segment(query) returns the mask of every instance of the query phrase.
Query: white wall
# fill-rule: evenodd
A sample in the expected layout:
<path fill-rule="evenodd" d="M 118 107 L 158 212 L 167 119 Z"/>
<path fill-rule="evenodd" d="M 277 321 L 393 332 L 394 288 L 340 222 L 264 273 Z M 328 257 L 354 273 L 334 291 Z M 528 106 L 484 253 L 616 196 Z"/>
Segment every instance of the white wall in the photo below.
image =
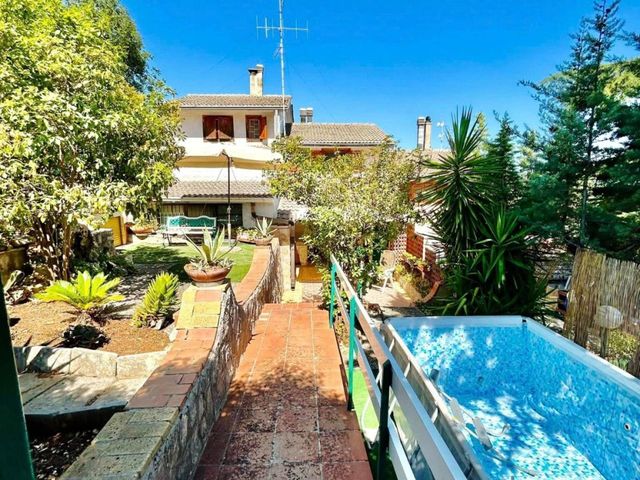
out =
<path fill-rule="evenodd" d="M 277 137 L 277 126 L 274 117 L 276 109 L 254 110 L 217 109 L 181 108 L 182 126 L 183 130 L 186 136 L 184 143 L 185 148 L 188 148 L 189 144 L 196 141 L 200 143 L 204 142 L 202 126 L 202 115 L 220 115 L 233 116 L 234 120 L 234 142 L 238 144 L 248 143 L 250 144 L 255 142 L 248 142 L 246 136 L 246 115 L 256 115 L 265 116 L 267 119 L 268 145 Z"/>

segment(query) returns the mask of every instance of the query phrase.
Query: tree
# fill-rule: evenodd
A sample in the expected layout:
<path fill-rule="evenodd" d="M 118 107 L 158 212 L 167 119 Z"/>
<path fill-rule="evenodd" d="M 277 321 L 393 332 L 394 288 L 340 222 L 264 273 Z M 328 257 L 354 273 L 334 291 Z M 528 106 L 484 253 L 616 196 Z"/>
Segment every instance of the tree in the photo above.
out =
<path fill-rule="evenodd" d="M 538 133 L 526 125 L 520 137 L 519 147 L 516 156 L 516 162 L 522 179 L 521 187 L 522 189 L 539 170 L 540 158 L 540 143 Z"/>
<path fill-rule="evenodd" d="M 451 152 L 436 160 L 426 160 L 423 165 L 428 173 L 425 179 L 429 185 L 416 197 L 418 202 L 432 206 L 429 216 L 429 221 L 445 251 L 448 262 L 452 264 L 458 262 L 465 251 L 473 247 L 480 236 L 480 230 L 495 202 L 496 188 L 495 178 L 499 173 L 499 167 L 492 158 L 482 155 L 480 151 L 484 132 L 479 122 L 479 117 L 473 117 L 472 109 L 463 109 L 452 118 L 452 130 L 447 129 L 446 136 Z"/>
<path fill-rule="evenodd" d="M 379 255 L 415 214 L 409 199 L 409 190 L 411 182 L 415 177 L 418 162 L 414 155 L 403 152 L 390 139 L 379 147 L 370 151 L 330 156 L 316 155 L 300 145 L 299 139 L 287 138 L 275 144 L 274 149 L 283 155 L 284 160 L 273 164 L 273 169 L 268 171 L 270 187 L 274 195 L 296 201 L 306 206 L 308 211 L 306 220 L 308 231 L 303 239 L 320 263 L 328 264 L 331 253 L 335 256 L 349 277 L 365 291 L 377 280 Z"/>
<path fill-rule="evenodd" d="M 542 83 L 529 83 L 541 105 L 541 116 L 549 132 L 545 140 L 543 178 L 538 181 L 547 194 L 552 194 L 552 208 L 547 210 L 554 216 L 547 219 L 551 223 L 558 217 L 561 221 L 561 230 L 553 233 L 562 235 L 561 240 L 583 246 L 590 244 L 588 226 L 589 204 L 597 170 L 608 154 L 607 149 L 602 146 L 603 140 L 609 137 L 613 129 L 611 114 L 617 100 L 608 94 L 615 71 L 607 66 L 607 62 L 612 60 L 611 51 L 622 24 L 617 17 L 619 1 L 597 0 L 594 5 L 594 17 L 583 19 L 578 33 L 573 36 L 574 43 L 569 61 L 561 66 L 558 73 Z M 529 194 L 523 210 L 535 211 L 540 203 L 549 204 L 550 199 L 534 191 Z"/>
<path fill-rule="evenodd" d="M 172 181 L 172 171 L 182 152 L 176 143 L 180 130 L 177 105 L 166 100 L 169 91 L 159 79 L 149 75 L 132 78 L 130 42 L 115 41 L 123 36 L 104 29 L 113 26 L 115 21 L 111 9 L 97 8 L 109 2 L 62 2 L 58 0 L 8 0 L 0 4 L 0 159 L 0 224 L 11 225 L 12 233 L 23 232 L 29 235 L 35 246 L 34 251 L 47 267 L 51 278 L 69 278 L 73 233 L 80 224 L 98 225 L 115 212 L 125 210 L 139 216 L 149 214 L 159 203 L 162 193 Z M 123 10 L 117 12 L 122 23 Z"/>
<path fill-rule="evenodd" d="M 496 113 L 496 119 L 499 123 L 499 130 L 495 137 L 487 142 L 487 154 L 498 167 L 498 177 L 493 180 L 497 182 L 496 200 L 500 203 L 507 206 L 513 206 L 517 201 L 521 194 L 521 182 L 515 164 L 515 139 L 517 135 L 517 131 L 512 121 L 506 112 L 501 118 Z"/>

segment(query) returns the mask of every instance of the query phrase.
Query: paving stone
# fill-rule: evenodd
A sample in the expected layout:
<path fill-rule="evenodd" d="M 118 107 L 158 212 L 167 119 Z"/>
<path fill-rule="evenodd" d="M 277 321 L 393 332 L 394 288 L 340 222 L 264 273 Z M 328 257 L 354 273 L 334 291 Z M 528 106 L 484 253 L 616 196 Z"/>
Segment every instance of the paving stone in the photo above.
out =
<path fill-rule="evenodd" d="M 62 380 L 56 383 L 44 392 L 25 404 L 24 408 L 25 414 L 30 414 L 49 415 L 82 410 L 89 408 L 99 399 L 116 380 L 112 377 L 105 379 L 101 379 L 93 377 L 83 377 L 65 376 Z M 128 397 L 124 397 L 119 403 L 123 405 L 127 403 Z"/>
<path fill-rule="evenodd" d="M 47 377 L 41 377 L 40 374 L 32 373 L 19 374 L 19 382 L 23 405 L 27 403 L 53 386 L 57 383 L 63 380 L 64 376 L 60 375 Z"/>
<path fill-rule="evenodd" d="M 69 373 L 74 375 L 98 377 L 110 377 L 116 375 L 116 365 L 118 354 L 111 352 L 104 352 L 80 348 L 72 348 L 70 355 Z"/>
<path fill-rule="evenodd" d="M 140 454 L 149 454 L 154 455 L 161 443 L 162 437 L 158 436 L 146 436 L 135 438 L 120 438 L 113 440 L 99 440 L 94 442 L 95 448 L 99 451 L 101 455 L 110 456 Z"/>
<path fill-rule="evenodd" d="M 137 409 L 131 411 L 132 415 L 127 423 L 150 422 L 171 422 L 179 415 L 179 411 L 177 408 L 169 407 L 149 409 Z"/>
<path fill-rule="evenodd" d="M 167 353 L 165 350 L 160 352 L 154 352 L 129 355 L 122 355 L 117 358 L 116 375 L 119 377 L 124 378 L 145 377 L 151 374 L 160 364 L 165 357 Z"/>

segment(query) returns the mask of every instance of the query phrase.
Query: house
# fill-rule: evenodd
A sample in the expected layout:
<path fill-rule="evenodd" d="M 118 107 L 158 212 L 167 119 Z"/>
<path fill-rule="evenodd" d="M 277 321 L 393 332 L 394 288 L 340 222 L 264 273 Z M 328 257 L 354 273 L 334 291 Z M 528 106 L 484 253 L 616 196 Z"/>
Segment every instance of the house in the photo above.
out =
<path fill-rule="evenodd" d="M 174 215 L 198 216 L 205 215 L 217 218 L 219 224 L 227 223 L 227 207 L 230 202 L 232 226 L 254 227 L 256 216 L 276 217 L 280 200 L 270 195 L 268 187 L 264 182 L 263 172 L 272 160 L 277 160 L 280 156 L 270 151 L 273 141 L 290 130 L 293 119 L 291 98 L 287 96 L 263 94 L 263 65 L 257 65 L 249 70 L 249 94 L 190 94 L 179 100 L 184 138 L 181 143 L 185 150 L 184 157 L 179 161 L 175 173 L 176 181 L 163 196 L 162 217 Z"/>
<path fill-rule="evenodd" d="M 249 70 L 249 94 L 190 94 L 179 100 L 184 139 L 180 140 L 185 152 L 175 171 L 176 182 L 168 189 L 163 198 L 161 222 L 168 216 L 181 215 L 192 217 L 205 215 L 217 218 L 219 224 L 227 224 L 227 208 L 230 203 L 232 226 L 253 227 L 257 216 L 289 221 L 303 215 L 304 208 L 289 201 L 271 196 L 263 171 L 269 168 L 269 163 L 281 157 L 270 150 L 273 140 L 286 135 L 300 137 L 302 144 L 319 154 L 351 153 L 380 145 L 388 135 L 377 126 L 370 123 L 313 123 L 313 108 L 300 109 L 300 123 L 295 123 L 291 96 L 267 95 L 263 93 L 263 65 L 257 65 Z"/>
<path fill-rule="evenodd" d="M 311 149 L 314 153 L 328 155 L 339 153 L 350 153 L 364 150 L 378 146 L 383 143 L 388 135 L 376 125 L 371 123 L 313 123 L 313 108 L 301 108 L 300 113 L 300 123 L 293 124 L 290 133 L 291 137 L 299 137 L 302 145 Z"/>

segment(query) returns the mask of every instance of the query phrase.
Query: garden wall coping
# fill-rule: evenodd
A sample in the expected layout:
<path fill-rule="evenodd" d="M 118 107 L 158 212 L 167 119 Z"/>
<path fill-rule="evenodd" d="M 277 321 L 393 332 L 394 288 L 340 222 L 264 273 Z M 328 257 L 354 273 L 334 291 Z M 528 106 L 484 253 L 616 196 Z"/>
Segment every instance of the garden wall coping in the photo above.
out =
<path fill-rule="evenodd" d="M 210 431 L 227 399 L 228 389 L 243 352 L 252 336 L 253 328 L 264 303 L 278 303 L 282 293 L 282 278 L 279 242 L 275 238 L 270 246 L 255 248 L 251 268 L 241 283 L 231 288 L 190 288 L 184 293 L 176 326 L 177 332 L 166 356 L 130 401 L 125 412 L 116 413 L 80 457 L 63 475 L 62 479 L 107 478 L 138 478 L 142 479 L 171 478 L 192 478 Z"/>

